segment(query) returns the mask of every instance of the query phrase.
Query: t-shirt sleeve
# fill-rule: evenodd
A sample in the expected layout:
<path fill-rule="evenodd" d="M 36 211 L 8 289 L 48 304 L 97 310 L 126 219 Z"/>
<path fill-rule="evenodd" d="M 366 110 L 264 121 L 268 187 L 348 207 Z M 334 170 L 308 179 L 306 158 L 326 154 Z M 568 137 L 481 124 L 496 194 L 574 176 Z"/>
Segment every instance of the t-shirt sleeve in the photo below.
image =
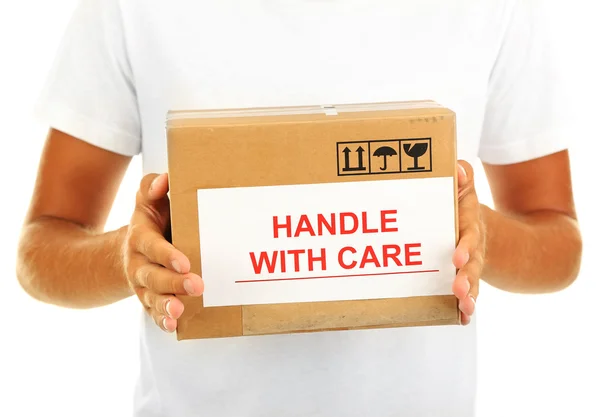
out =
<path fill-rule="evenodd" d="M 572 121 L 569 115 L 570 104 L 565 74 L 560 65 L 560 49 L 554 40 L 556 35 L 550 25 L 551 14 L 548 7 L 544 7 L 544 2 L 515 0 L 512 7 L 495 63 L 490 76 L 488 94 L 479 152 L 479 156 L 483 163 L 498 164 L 517 163 L 545 156 L 568 148 Z"/>
<path fill-rule="evenodd" d="M 70 20 L 47 79 L 35 108 L 36 119 L 47 125 L 98 147 L 120 154 L 132 156 L 141 153 L 141 132 L 135 87 L 128 58 L 121 13 L 118 0 L 80 0 Z"/>

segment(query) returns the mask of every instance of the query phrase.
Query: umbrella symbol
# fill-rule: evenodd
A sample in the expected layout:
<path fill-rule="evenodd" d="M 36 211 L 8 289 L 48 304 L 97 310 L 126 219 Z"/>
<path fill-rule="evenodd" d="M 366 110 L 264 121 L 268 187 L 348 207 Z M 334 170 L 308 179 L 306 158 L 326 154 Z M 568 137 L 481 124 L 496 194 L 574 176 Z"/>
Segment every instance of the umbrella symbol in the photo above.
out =
<path fill-rule="evenodd" d="M 397 155 L 397 152 L 391 147 L 387 146 L 383 146 L 379 148 L 373 153 L 373 156 L 382 157 L 384 158 L 383 167 L 380 168 L 380 170 L 385 171 L 387 168 L 387 157 L 389 156 L 393 156 Z"/>

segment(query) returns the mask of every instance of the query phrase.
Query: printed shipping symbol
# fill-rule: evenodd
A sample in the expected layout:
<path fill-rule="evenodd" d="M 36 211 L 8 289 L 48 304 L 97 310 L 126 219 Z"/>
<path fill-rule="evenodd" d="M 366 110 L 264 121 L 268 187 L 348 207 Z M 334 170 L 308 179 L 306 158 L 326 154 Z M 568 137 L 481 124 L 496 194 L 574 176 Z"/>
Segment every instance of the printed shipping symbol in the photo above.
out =
<path fill-rule="evenodd" d="M 379 148 L 373 153 L 373 156 L 380 157 L 384 156 L 382 157 L 384 158 L 383 163 L 383 167 L 380 167 L 380 170 L 383 171 L 387 170 L 387 157 L 389 156 L 393 156 L 397 155 L 397 152 L 391 147 L 387 146 L 383 146 Z"/>
<path fill-rule="evenodd" d="M 344 153 L 344 167 L 341 171 L 364 171 L 367 169 L 364 165 L 363 154 L 365 151 L 360 145 L 356 151 L 358 154 L 358 167 L 350 167 L 350 154 L 352 151 L 347 147 L 344 148 L 342 152 Z"/>
<path fill-rule="evenodd" d="M 424 170 L 426 167 L 419 167 L 418 159 L 426 153 L 428 148 L 428 143 L 416 143 L 414 144 L 404 144 L 403 147 L 405 153 L 414 159 L 414 166 L 406 168 L 409 170 Z"/>

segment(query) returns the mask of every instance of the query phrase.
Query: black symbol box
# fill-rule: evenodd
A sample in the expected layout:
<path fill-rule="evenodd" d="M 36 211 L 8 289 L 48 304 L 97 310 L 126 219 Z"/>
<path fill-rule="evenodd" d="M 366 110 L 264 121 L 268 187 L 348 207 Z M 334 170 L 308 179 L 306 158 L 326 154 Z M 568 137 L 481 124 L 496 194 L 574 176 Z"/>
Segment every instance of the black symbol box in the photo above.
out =
<path fill-rule="evenodd" d="M 409 139 L 376 140 L 347 142 L 337 142 L 338 176 L 352 175 L 366 175 L 432 172 L 432 143 L 431 138 L 408 138 Z"/>

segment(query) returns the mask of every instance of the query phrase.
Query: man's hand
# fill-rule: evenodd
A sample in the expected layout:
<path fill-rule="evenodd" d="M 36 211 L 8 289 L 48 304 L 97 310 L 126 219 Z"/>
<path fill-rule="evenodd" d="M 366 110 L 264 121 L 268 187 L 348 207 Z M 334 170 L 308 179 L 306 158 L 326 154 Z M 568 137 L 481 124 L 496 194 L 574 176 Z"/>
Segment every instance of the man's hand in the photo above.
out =
<path fill-rule="evenodd" d="M 169 226 L 168 175 L 149 175 L 143 178 L 136 200 L 136 206 L 129 225 L 108 232 L 104 231 L 105 223 L 131 158 L 101 148 L 57 130 L 51 130 L 42 155 L 37 180 L 19 244 L 17 263 L 17 275 L 24 290 L 33 297 L 41 301 L 70 308 L 93 308 L 111 304 L 137 294 L 145 307 L 160 327 L 169 332 L 176 330 L 177 322 L 183 311 L 183 304 L 174 296 L 182 294 L 202 295 L 204 286 L 200 277 L 190 273 L 190 261 L 163 237 Z"/>
<path fill-rule="evenodd" d="M 136 207 L 132 216 L 123 248 L 124 263 L 126 276 L 130 286 L 159 327 L 168 332 L 173 332 L 177 326 L 177 320 L 183 312 L 184 306 L 174 295 L 187 295 L 200 296 L 205 288 L 202 279 L 197 275 L 190 272 L 190 263 L 187 257 L 171 245 L 164 236 L 169 224 L 168 178 L 166 174 L 159 175 L 149 174 L 142 179 L 136 199 Z"/>
<path fill-rule="evenodd" d="M 453 257 L 453 262 L 458 271 L 453 286 L 453 291 L 459 301 L 459 308 L 461 312 L 461 324 L 466 325 L 470 323 L 470 317 L 474 314 L 475 304 L 479 290 L 479 280 L 483 269 L 486 249 L 485 230 L 478 198 L 475 191 L 473 169 L 466 161 L 458 161 L 458 200 L 459 222 L 459 241 Z"/>

